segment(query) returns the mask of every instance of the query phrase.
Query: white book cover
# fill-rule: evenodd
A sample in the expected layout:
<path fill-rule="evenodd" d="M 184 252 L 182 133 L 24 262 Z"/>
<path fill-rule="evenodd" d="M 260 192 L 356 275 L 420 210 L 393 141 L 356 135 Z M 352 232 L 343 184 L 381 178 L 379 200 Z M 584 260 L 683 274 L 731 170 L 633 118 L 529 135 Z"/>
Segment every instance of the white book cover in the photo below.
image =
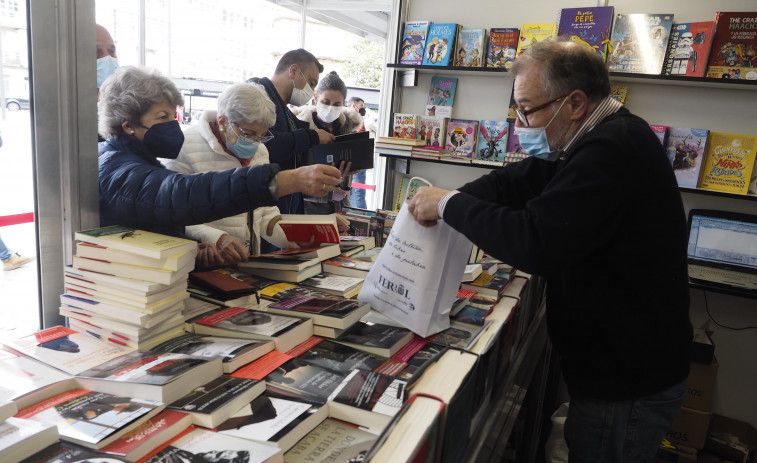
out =
<path fill-rule="evenodd" d="M 59 439 L 58 427 L 51 423 L 40 423 L 35 421 L 12 417 L 0 423 L 0 460 L 7 462 L 12 462 L 19 461 L 32 455 L 41 449 L 53 444 Z"/>
<path fill-rule="evenodd" d="M 0 397 L 13 400 L 19 408 L 30 404 L 29 400 L 19 400 L 23 397 L 25 399 L 36 392 L 43 394 L 49 390 L 51 395 L 71 388 L 72 376 L 41 362 L 11 352 L 0 350 L 0 379 Z"/>
<path fill-rule="evenodd" d="M 11 398 L 0 394 L 0 397 L 3 397 L 3 400 L 0 400 L 0 423 L 11 417 L 16 414 L 17 410 L 18 410 L 16 405 L 14 402 L 4 399 Z"/>
<path fill-rule="evenodd" d="M 219 462 L 223 461 L 253 463 L 278 463 L 284 461 L 281 450 L 273 446 L 222 434 L 199 428 L 191 427 L 188 432 L 184 433 L 157 452 L 150 455 L 143 463 L 206 462 Z"/>
<path fill-rule="evenodd" d="M 109 360 L 130 353 L 130 349 L 112 344 L 62 326 L 56 326 L 24 337 L 6 342 L 6 346 L 24 355 L 37 360 L 71 375 L 75 375 Z"/>

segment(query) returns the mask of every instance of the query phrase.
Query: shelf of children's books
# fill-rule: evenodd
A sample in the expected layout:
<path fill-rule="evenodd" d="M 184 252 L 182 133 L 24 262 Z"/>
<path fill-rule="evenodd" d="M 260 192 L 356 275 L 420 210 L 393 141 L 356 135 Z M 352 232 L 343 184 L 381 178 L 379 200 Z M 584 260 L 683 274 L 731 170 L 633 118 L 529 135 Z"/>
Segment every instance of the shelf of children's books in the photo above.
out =
<path fill-rule="evenodd" d="M 736 199 L 750 201 L 757 201 L 757 195 L 743 195 L 709 190 L 690 188 L 679 187 L 679 189 L 682 193 L 686 193 L 702 195 L 723 197 L 730 199 Z"/>
<path fill-rule="evenodd" d="M 640 83 L 675 86 L 692 86 L 702 88 L 713 88 L 743 90 L 757 90 L 757 80 L 733 79 L 735 80 L 697 77 L 662 75 L 641 74 L 610 72 L 611 81 L 615 83 Z"/>
<path fill-rule="evenodd" d="M 690 288 L 708 292 L 712 292 L 751 299 L 757 299 L 757 291 L 744 289 L 744 290 L 733 288 L 720 287 L 694 282 L 690 280 L 689 285 Z"/>
<path fill-rule="evenodd" d="M 502 75 L 507 73 L 507 70 L 503 68 L 490 68 L 482 67 L 478 68 L 454 66 L 427 66 L 417 65 L 397 64 L 389 63 L 386 67 L 398 70 L 416 70 L 420 72 L 431 72 L 443 75 L 467 74 L 468 73 L 479 74 L 483 73 L 488 74 L 495 74 Z"/>
<path fill-rule="evenodd" d="M 389 159 L 393 159 L 413 161 L 428 162 L 432 163 L 441 164 L 452 165 L 464 167 L 472 167 L 488 169 L 492 169 L 497 168 L 503 166 L 493 166 L 487 165 L 475 164 L 468 162 L 461 162 L 451 161 L 423 158 L 411 157 L 398 155 L 394 155 L 379 153 L 379 156 L 384 157 Z"/>

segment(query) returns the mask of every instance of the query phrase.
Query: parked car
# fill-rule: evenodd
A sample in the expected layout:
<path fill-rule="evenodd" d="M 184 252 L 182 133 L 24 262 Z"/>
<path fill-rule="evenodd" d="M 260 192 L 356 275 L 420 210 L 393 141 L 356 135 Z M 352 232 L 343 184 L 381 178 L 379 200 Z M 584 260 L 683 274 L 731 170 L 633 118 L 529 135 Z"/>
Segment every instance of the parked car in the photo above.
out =
<path fill-rule="evenodd" d="M 20 98 L 6 97 L 6 108 L 11 111 L 25 110 L 29 110 L 30 106 L 29 99 Z"/>

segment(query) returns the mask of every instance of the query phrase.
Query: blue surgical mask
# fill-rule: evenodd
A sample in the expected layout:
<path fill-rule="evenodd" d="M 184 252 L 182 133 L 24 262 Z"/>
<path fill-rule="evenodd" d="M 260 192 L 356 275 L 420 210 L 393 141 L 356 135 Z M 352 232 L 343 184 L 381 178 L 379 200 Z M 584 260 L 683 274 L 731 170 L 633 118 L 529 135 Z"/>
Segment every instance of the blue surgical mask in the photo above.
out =
<path fill-rule="evenodd" d="M 233 144 L 227 141 L 226 147 L 238 158 L 241 159 L 251 159 L 256 153 L 259 147 L 260 143 L 256 142 L 249 142 L 245 140 L 241 137 L 238 137 L 237 142 Z"/>
<path fill-rule="evenodd" d="M 514 133 L 518 136 L 518 141 L 522 149 L 531 156 L 548 161 L 555 161 L 560 157 L 561 149 L 551 150 L 546 132 L 546 129 L 555 118 L 567 100 L 563 100 L 560 106 L 548 123 L 543 127 L 532 128 L 530 127 L 515 127 Z"/>
<path fill-rule="evenodd" d="M 105 80 L 112 75 L 119 66 L 117 58 L 115 58 L 109 55 L 104 56 L 104 57 L 97 59 L 96 63 L 97 75 L 97 88 L 99 89 Z"/>

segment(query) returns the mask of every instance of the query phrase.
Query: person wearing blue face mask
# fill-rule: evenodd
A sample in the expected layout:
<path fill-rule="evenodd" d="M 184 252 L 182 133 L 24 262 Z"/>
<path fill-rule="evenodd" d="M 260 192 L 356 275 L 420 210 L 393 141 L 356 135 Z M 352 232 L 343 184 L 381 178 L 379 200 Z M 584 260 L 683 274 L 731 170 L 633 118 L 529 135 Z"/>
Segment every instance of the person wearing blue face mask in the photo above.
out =
<path fill-rule="evenodd" d="M 185 140 L 177 159 L 162 159 L 161 161 L 167 168 L 180 173 L 189 174 L 269 164 L 269 153 L 264 143 L 273 137 L 267 129 L 275 124 L 276 112 L 274 103 L 269 99 L 263 86 L 253 83 L 238 83 L 227 87 L 217 99 L 217 111 L 207 110 L 202 112 L 195 123 L 184 131 Z M 261 252 L 261 239 L 278 248 L 296 248 L 297 244 L 287 240 L 281 228 L 277 223 L 280 218 L 280 212 L 277 206 L 260 207 L 249 213 L 235 215 L 204 224 L 187 226 L 185 230 L 187 236 L 202 242 L 216 243 L 228 265 L 246 260 L 246 254 L 257 254 Z"/>
<path fill-rule="evenodd" d="M 634 115 L 610 97 L 610 79 L 603 60 L 593 50 L 573 41 L 545 40 L 521 55 L 512 67 L 516 135 L 531 157 L 502 167 L 453 191 L 431 187 L 420 188 L 408 209 L 421 224 L 431 226 L 441 218 L 490 255 L 528 273 L 546 278 L 546 322 L 551 341 L 560 359 L 562 374 L 571 400 L 564 432 L 571 462 L 600 461 L 652 461 L 659 444 L 672 425 L 685 395 L 692 338 L 686 252 L 688 238 L 685 212 L 670 161 L 648 123 Z"/>
<path fill-rule="evenodd" d="M 184 143 L 184 136 L 176 119 L 176 107 L 183 105 L 183 97 L 171 80 L 153 69 L 124 65 L 103 83 L 98 102 L 98 131 L 105 140 L 98 145 L 98 167 L 100 198 L 100 226 L 121 225 L 176 236 L 184 236 L 184 226 L 201 224 L 248 212 L 260 207 L 275 205 L 279 197 L 297 192 L 312 195 L 327 195 L 339 183 L 344 173 L 335 167 L 323 165 L 307 166 L 281 172 L 275 163 L 188 175 L 166 169 L 158 158 L 177 159 Z M 244 252 L 231 246 L 223 248 L 216 242 L 202 242 L 195 265 L 203 267 L 226 264 L 227 258 L 234 252 L 241 261 L 247 258 Z M 261 142 L 266 132 L 252 133 L 249 126 L 238 128 L 226 114 L 224 129 L 233 128 L 252 144 Z M 238 136 L 228 138 L 228 145 L 233 145 L 241 158 L 251 155 L 253 150 Z"/>
<path fill-rule="evenodd" d="M 116 71 L 119 65 L 114 41 L 107 29 L 96 23 L 96 54 L 97 88 L 99 89 L 105 80 Z"/>

